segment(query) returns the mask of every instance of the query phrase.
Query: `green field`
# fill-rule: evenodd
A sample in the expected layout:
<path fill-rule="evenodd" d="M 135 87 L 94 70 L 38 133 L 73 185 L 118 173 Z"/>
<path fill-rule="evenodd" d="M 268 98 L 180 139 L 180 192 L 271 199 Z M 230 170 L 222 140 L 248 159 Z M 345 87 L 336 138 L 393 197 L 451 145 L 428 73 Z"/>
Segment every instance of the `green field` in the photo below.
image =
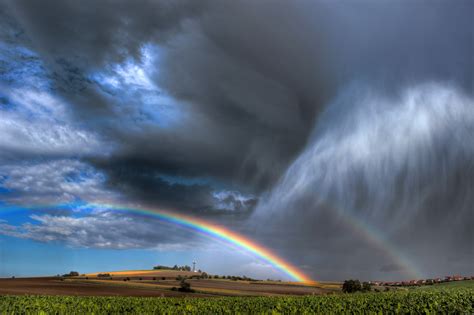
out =
<path fill-rule="evenodd" d="M 474 290 L 474 280 L 466 280 L 462 281 L 458 281 L 448 282 L 439 283 L 431 285 L 426 285 L 418 287 L 414 287 L 413 289 L 420 290 L 443 290 L 448 289 L 465 288 L 469 288 Z"/>
<path fill-rule="evenodd" d="M 213 298 L 150 298 L 116 297 L 82 297 L 60 296 L 0 296 L 0 314 L 42 313 L 51 314 L 121 314 L 125 313 L 144 314 L 154 313 L 177 314 L 288 314 L 306 314 L 317 313 L 321 314 L 336 313 L 401 313 L 420 313 L 470 314 L 474 313 L 474 289 L 460 287 L 444 290 L 417 290 L 376 293 L 341 294 L 324 296 L 288 297 L 235 297 Z"/>

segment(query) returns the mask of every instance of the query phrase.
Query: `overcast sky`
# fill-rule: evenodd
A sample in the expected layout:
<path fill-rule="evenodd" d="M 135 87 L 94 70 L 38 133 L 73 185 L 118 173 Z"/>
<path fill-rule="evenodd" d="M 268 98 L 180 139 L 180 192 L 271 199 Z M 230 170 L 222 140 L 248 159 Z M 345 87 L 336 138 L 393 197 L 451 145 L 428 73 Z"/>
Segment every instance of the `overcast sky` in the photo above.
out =
<path fill-rule="evenodd" d="M 17 1 L 0 0 L 0 208 L 0 275 L 62 273 L 74 268 L 81 272 L 108 269 L 148 268 L 155 264 L 189 264 L 195 258 L 207 272 L 287 279 L 285 275 L 258 259 L 150 217 L 90 205 L 103 204 L 168 209 L 219 223 L 261 243 L 317 279 L 394 279 L 474 273 L 474 89 L 474 3 L 468 0 L 440 1 L 304 1 L 189 1 L 185 0 L 125 1 Z"/>

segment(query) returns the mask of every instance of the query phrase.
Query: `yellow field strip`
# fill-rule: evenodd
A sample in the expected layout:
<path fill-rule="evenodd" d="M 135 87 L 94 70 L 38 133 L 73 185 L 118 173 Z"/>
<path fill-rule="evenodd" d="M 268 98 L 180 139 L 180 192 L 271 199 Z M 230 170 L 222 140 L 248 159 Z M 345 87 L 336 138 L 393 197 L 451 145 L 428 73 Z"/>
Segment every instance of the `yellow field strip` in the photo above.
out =
<path fill-rule="evenodd" d="M 168 270 L 125 270 L 123 271 L 117 271 L 101 272 L 87 273 L 86 276 L 95 276 L 99 274 L 109 274 L 112 276 L 124 275 L 129 276 L 127 275 L 153 274 L 161 273 L 164 271 L 170 271 Z"/>

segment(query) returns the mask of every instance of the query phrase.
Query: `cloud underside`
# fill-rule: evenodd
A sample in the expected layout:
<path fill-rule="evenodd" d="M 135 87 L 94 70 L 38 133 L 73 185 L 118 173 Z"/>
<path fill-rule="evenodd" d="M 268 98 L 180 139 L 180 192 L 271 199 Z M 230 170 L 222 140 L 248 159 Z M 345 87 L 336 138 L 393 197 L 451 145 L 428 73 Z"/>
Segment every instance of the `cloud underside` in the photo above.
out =
<path fill-rule="evenodd" d="M 345 257 L 349 248 L 359 248 L 353 261 L 359 273 L 370 277 L 369 264 L 377 273 L 394 273 L 407 271 L 378 245 L 357 233 L 346 221 L 354 219 L 419 264 L 429 264 L 441 251 L 447 256 L 459 257 L 455 267 L 467 272 L 473 257 L 472 212 L 470 207 L 474 197 L 474 138 L 472 1 L 458 0 L 454 6 L 443 1 L 403 3 L 380 3 L 371 1 L 330 3 L 305 1 L 291 2 L 145 1 L 82 2 L 46 0 L 40 4 L 29 1 L 7 1 L 0 6 L 0 202 L 19 206 L 74 203 L 113 203 L 170 209 L 212 219 L 250 235 L 300 265 L 314 265 L 328 275 L 350 274 L 350 263 Z M 171 226 L 154 231 L 153 222 L 134 216 L 104 212 L 81 216 L 38 213 L 22 226 L 1 222 L 0 234 L 43 241 L 58 241 L 72 246 L 107 248 L 150 248 L 187 243 L 180 238 L 170 237 Z M 453 263 L 438 259 L 427 272 L 444 272 Z"/>
<path fill-rule="evenodd" d="M 30 216 L 31 222 L 16 226 L 0 222 L 0 234 L 43 242 L 63 243 L 73 247 L 109 249 L 148 249 L 181 251 L 190 249 L 201 241 L 196 234 L 185 229 L 181 229 L 154 219 L 146 218 L 130 214 L 126 215 L 108 211 L 103 211 L 83 216 L 62 215 L 57 213 L 50 214 L 45 210 L 46 214 L 39 212 Z"/>

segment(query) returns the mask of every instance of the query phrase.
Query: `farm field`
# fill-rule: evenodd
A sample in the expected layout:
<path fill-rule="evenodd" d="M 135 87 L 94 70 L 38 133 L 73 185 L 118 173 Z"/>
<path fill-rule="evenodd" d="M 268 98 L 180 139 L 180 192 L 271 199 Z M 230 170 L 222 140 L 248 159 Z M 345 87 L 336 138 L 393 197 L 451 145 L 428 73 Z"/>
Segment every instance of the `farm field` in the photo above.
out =
<path fill-rule="evenodd" d="M 460 288 L 469 288 L 473 290 L 474 290 L 474 280 L 464 280 L 462 281 L 456 281 L 439 283 L 431 285 L 426 285 L 418 287 L 414 287 L 413 289 L 418 290 L 442 290 Z"/>
<path fill-rule="evenodd" d="M 114 314 L 125 313 L 140 314 L 155 313 L 202 314 L 242 313 L 303 314 L 318 313 L 322 314 L 351 312 L 364 313 L 453 313 L 470 314 L 474 312 L 474 281 L 462 281 L 410 288 L 399 288 L 384 292 L 343 294 L 339 282 L 325 282 L 312 286 L 292 282 L 231 280 L 227 279 L 196 279 L 201 274 L 183 271 L 161 270 L 135 270 L 100 273 L 91 273 L 75 277 L 56 277 L 0 279 L 0 313 L 38 313 L 42 312 L 65 314 L 101 313 L 105 312 Z M 180 281 L 176 279 L 186 276 L 194 292 L 181 292 L 173 288 L 179 287 Z"/>
<path fill-rule="evenodd" d="M 427 290 L 395 291 L 379 293 L 335 294 L 323 296 L 288 297 L 225 297 L 192 299 L 188 298 L 113 297 L 34 296 L 0 296 L 0 313 L 39 313 L 74 314 L 97 313 L 120 314 L 124 313 L 139 314 L 160 313 L 195 314 L 223 314 L 246 313 L 275 314 L 309 314 L 346 313 L 350 312 L 361 313 L 416 313 L 433 314 L 437 313 L 454 314 L 470 314 L 474 312 L 474 290 L 470 288 L 457 287 L 444 290 Z"/>
<path fill-rule="evenodd" d="M 317 286 L 312 286 L 289 282 L 265 281 L 250 281 L 223 279 L 196 279 L 191 276 L 197 277 L 201 274 L 183 271 L 159 270 L 142 270 L 138 271 L 124 271 L 101 273 L 91 273 L 76 277 L 51 277 L 4 279 L 0 279 L 0 295 L 60 295 L 83 296 L 131 296 L 154 297 L 186 297 L 245 296 L 318 295 L 339 292 L 341 287 L 340 283 L 322 283 Z M 172 289 L 181 286 L 178 277 L 186 277 L 194 292 L 182 292 Z"/>
<path fill-rule="evenodd" d="M 59 295 L 82 296 L 128 296 L 151 297 L 159 296 L 174 297 L 185 296 L 185 293 L 168 290 L 161 290 L 158 288 L 123 286 L 112 285 L 111 283 L 105 283 L 90 281 L 84 281 L 66 280 L 62 281 L 55 277 L 29 278 L 7 279 L 0 279 L 0 295 Z M 205 296 L 209 296 L 196 293 L 195 297 Z"/>

